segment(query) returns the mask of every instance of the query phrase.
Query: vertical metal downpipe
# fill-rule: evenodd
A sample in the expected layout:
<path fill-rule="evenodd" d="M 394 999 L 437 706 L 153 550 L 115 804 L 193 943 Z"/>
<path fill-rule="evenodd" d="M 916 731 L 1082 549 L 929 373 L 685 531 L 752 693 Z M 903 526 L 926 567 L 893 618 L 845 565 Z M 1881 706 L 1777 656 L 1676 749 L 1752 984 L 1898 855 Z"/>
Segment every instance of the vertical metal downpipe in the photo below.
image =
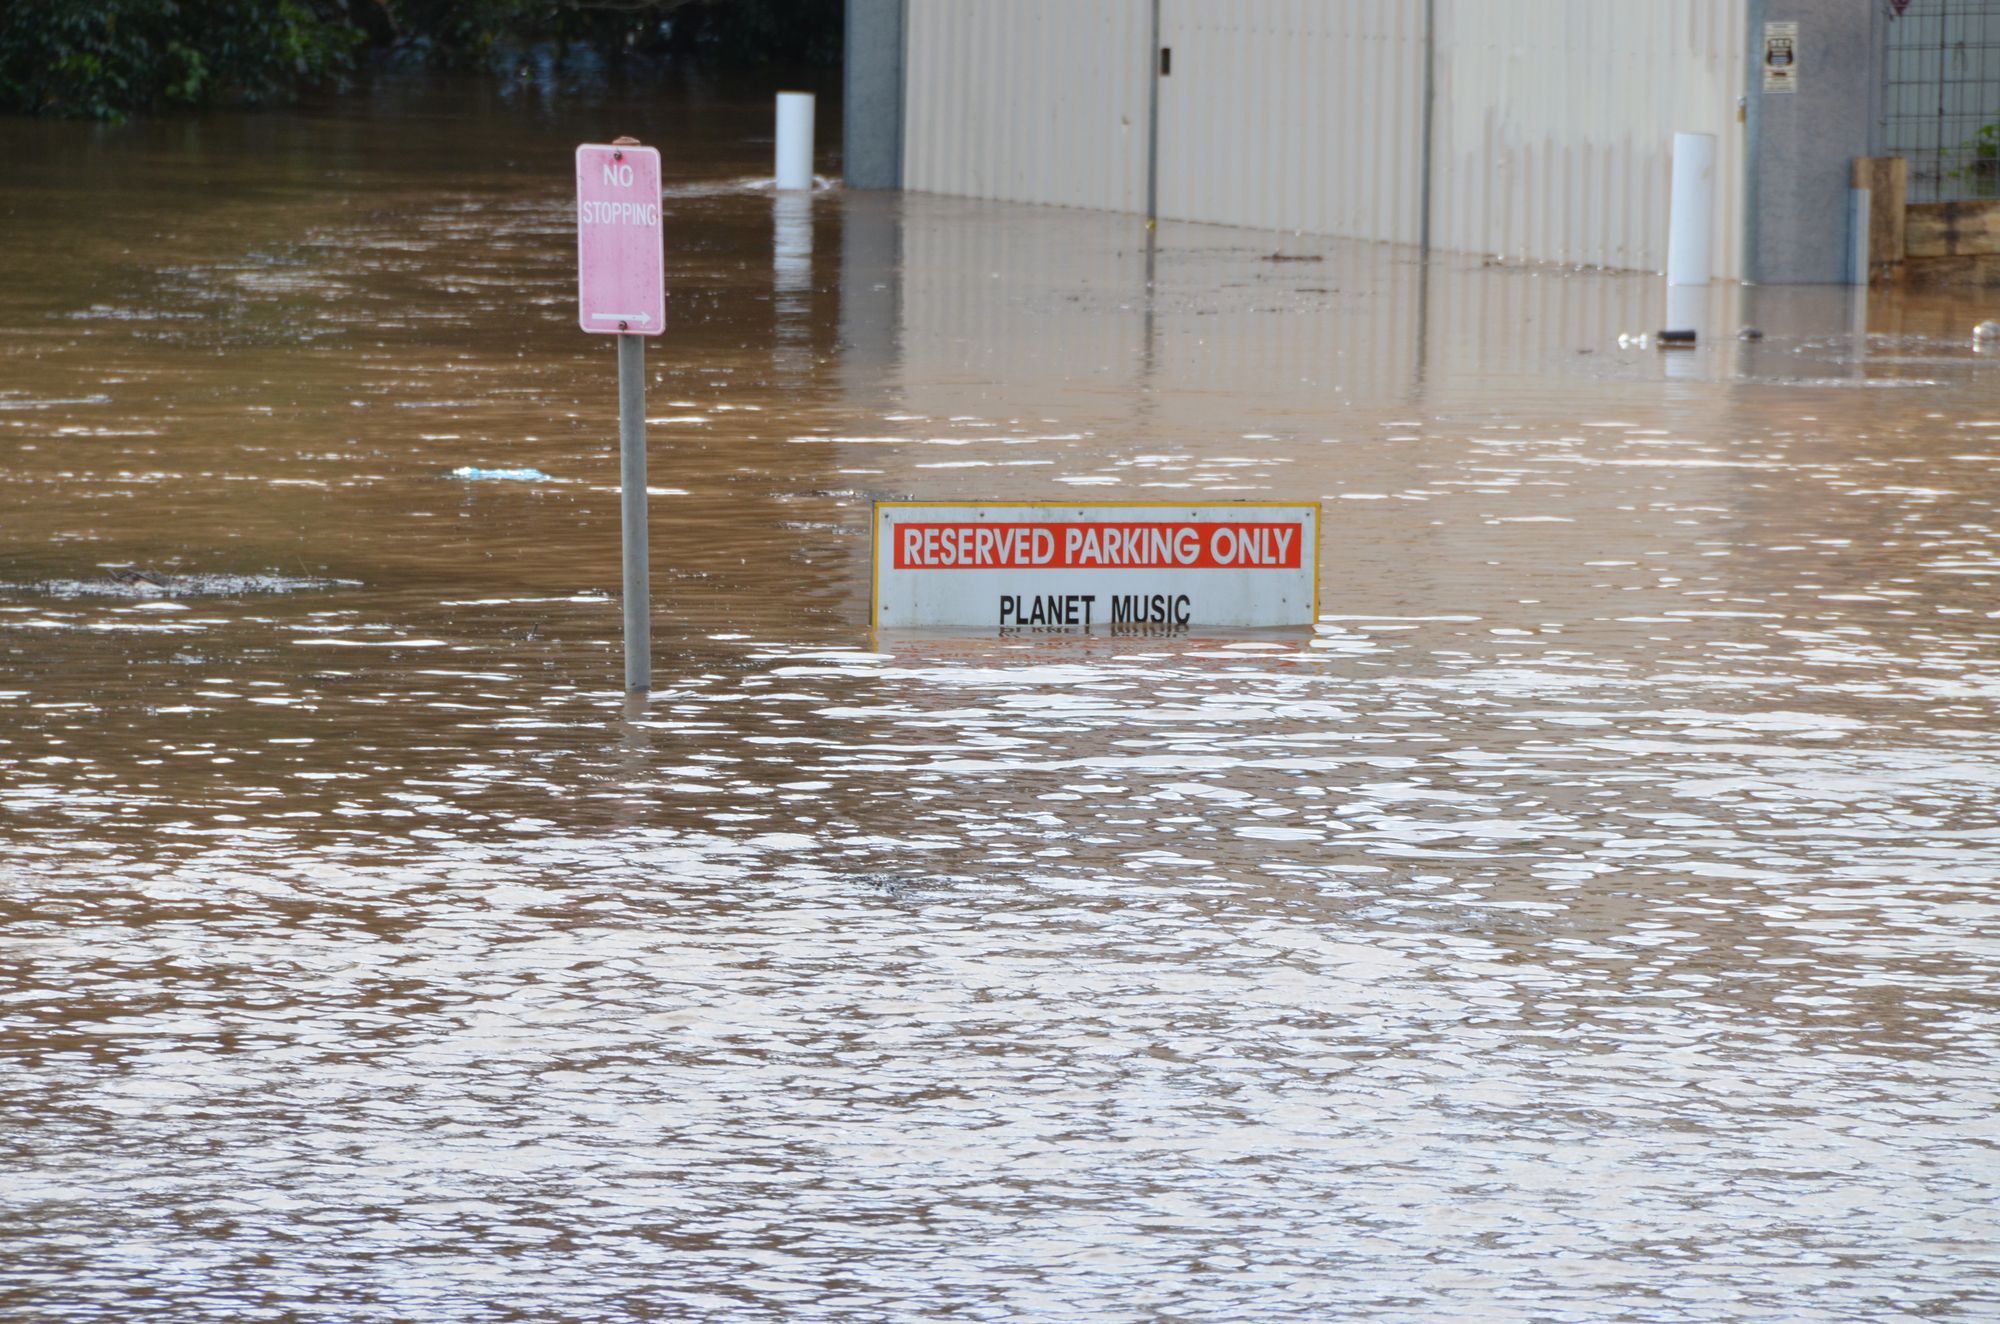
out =
<path fill-rule="evenodd" d="M 1149 229 L 1156 224 L 1158 217 L 1159 111 L 1160 73 L 1161 0 L 1151 0 L 1150 12 L 1148 139 L 1146 213 Z"/>
<path fill-rule="evenodd" d="M 896 83 L 895 177 L 893 187 L 899 191 L 904 188 L 906 174 L 905 159 L 907 135 L 906 128 L 909 115 L 908 92 L 908 70 L 910 65 L 908 0 L 898 0 L 898 57 Z"/>
<path fill-rule="evenodd" d="M 1145 280 L 1141 350 L 1139 415 L 1142 421 L 1151 423 L 1156 400 L 1153 388 L 1158 357 L 1156 301 L 1158 192 L 1159 102 L 1161 67 L 1160 44 L 1161 0 L 1151 0 L 1150 83 L 1148 121 L 1147 216 L 1144 276 Z"/>
<path fill-rule="evenodd" d="M 1432 175 L 1435 47 L 1436 21 L 1436 0 L 1425 0 L 1424 62 L 1421 122 L 1420 203 L 1420 249 L 1427 258 L 1431 248 Z"/>
<path fill-rule="evenodd" d="M 1431 251 L 1432 174 L 1436 0 L 1425 0 L 1419 212 L 1419 237 L 1420 257 L 1417 273 L 1415 346 L 1415 363 L 1412 381 L 1413 403 L 1420 403 L 1425 395 L 1428 371 L 1429 260 Z"/>

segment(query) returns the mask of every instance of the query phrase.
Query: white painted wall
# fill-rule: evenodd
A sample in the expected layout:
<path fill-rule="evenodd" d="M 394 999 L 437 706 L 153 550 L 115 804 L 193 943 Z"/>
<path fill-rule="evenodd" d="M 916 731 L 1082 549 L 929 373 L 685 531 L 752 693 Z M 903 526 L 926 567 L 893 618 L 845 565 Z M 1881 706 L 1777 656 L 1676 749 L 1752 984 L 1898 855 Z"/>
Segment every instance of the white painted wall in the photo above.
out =
<path fill-rule="evenodd" d="M 1745 85 L 1747 0 L 1438 0 L 1432 227 L 1436 246 L 1509 260 L 1663 270 L 1673 132 L 1710 132 L 1718 136 L 1715 274 L 1730 279 L 1741 274 L 1743 132 L 1735 107 Z M 1173 48 L 1173 74 L 1161 80 L 1159 197 L 1161 217 L 1407 243 L 1419 239 L 1424 0 L 1161 0 L 1161 44 Z M 1144 210 L 1151 0 L 910 0 L 904 180 L 910 190 L 1128 211 Z"/>

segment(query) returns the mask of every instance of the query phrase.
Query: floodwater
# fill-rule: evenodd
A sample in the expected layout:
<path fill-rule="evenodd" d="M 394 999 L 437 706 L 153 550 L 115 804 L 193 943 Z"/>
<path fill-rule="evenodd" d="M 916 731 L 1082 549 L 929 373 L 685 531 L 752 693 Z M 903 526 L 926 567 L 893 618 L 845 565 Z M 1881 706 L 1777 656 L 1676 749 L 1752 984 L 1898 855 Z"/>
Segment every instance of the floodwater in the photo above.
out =
<path fill-rule="evenodd" d="M 1023 1319 L 1931 1320 L 2000 1318 L 2000 363 L 1969 348 L 1978 302 L 1717 287 L 1692 353 L 1632 344 L 1664 317 L 1658 281 L 1189 225 L 1043 208 L 910 196 L 769 193 L 766 105 L 677 83 L 619 100 L 416 83 L 304 110 L 103 127 L 0 122 L 0 1314 L 18 1320 Z M 1261 635 L 871 637 L 866 621 L 869 502 L 904 497 L 1322 498 L 1327 519 L 1319 626 Z M 570 148 L 627 131 L 664 149 L 671 330 L 648 346 L 657 691 L 628 705 L 620 684 L 614 352 L 575 330 Z"/>

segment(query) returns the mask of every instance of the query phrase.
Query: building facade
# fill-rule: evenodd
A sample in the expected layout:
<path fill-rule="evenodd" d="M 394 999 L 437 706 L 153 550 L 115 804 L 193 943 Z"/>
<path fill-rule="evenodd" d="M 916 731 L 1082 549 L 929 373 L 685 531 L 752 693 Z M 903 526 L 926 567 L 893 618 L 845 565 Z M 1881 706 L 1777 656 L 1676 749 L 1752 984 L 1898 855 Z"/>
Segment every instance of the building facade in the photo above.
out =
<path fill-rule="evenodd" d="M 1709 133 L 1716 141 L 1711 247 L 1714 276 L 1768 283 L 1835 283 L 1850 277 L 1852 160 L 1926 141 L 1940 155 L 1929 177 L 1951 183 L 1978 171 L 1978 145 L 2000 69 L 2000 0 L 1353 0 L 848 0 L 847 158 L 849 183 L 1435 247 L 1504 261 L 1663 271 L 1674 133 Z"/>

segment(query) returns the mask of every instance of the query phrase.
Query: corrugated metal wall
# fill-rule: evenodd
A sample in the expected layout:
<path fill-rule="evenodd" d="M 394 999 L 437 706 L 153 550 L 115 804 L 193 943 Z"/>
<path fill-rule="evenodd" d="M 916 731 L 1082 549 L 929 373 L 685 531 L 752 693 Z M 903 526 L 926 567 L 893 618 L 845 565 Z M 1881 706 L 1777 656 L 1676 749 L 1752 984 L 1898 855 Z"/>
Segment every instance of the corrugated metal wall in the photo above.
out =
<path fill-rule="evenodd" d="M 1736 121 L 1737 97 L 1743 93 L 1747 18 L 1744 0 L 1439 0 L 1433 180 L 1433 240 L 1442 247 L 1503 257 L 1644 270 L 1665 269 L 1672 136 L 1677 130 L 1717 135 L 1714 274 L 1734 278 L 1742 272 L 1743 126 Z"/>
<path fill-rule="evenodd" d="M 1146 197 L 1150 9 L 1147 0 L 911 0 L 906 19 L 905 188 L 962 196 L 1143 212 Z"/>
<path fill-rule="evenodd" d="M 1741 274 L 1743 130 L 1735 111 L 1745 83 L 1747 0 L 1437 0 L 1432 227 L 1438 247 L 1504 258 L 1649 270 L 1663 269 L 1672 133 L 1697 130 L 1718 135 L 1715 275 Z M 1161 44 L 1173 50 L 1172 74 L 1160 80 L 1159 200 L 1161 217 L 1410 243 L 1420 236 L 1424 0 L 1161 0 Z M 909 0 L 904 182 L 911 190 L 1132 211 L 1145 207 L 1151 0 Z"/>
<path fill-rule="evenodd" d="M 1418 240 L 1424 35 L 1422 4 L 1372 0 L 1161 0 L 1161 44 L 1172 50 L 1172 75 L 1161 79 L 1159 204 L 1161 217 L 1402 242 Z"/>

